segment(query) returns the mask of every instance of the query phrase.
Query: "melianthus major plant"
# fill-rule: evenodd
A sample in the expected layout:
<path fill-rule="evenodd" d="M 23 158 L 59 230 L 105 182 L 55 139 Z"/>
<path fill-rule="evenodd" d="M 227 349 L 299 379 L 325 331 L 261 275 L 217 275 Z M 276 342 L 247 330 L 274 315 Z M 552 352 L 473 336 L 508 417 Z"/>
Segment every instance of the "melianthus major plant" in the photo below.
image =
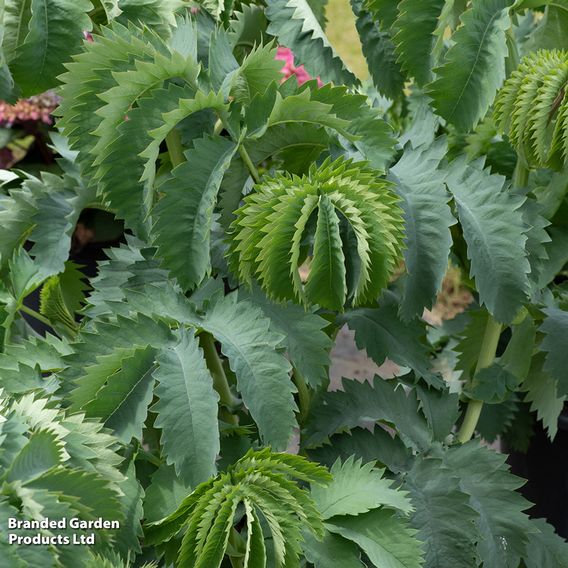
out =
<path fill-rule="evenodd" d="M 5 566 L 220 566 L 407 567 L 567 567 L 568 547 L 545 522 L 527 517 L 528 502 L 517 491 L 523 482 L 509 472 L 505 457 L 479 442 L 503 436 L 513 448 L 525 446 L 528 409 L 535 411 L 552 438 L 568 391 L 566 345 L 568 322 L 566 283 L 568 120 L 568 6 L 563 2 L 489 0 L 351 1 L 372 80 L 362 85 L 334 51 L 325 34 L 325 2 L 269 0 L 259 4 L 205 2 L 198 8 L 181 1 L 6 0 L 3 5 L 1 97 L 11 102 L 55 87 L 62 98 L 52 144 L 59 161 L 48 171 L 1 172 L 4 191 L 0 200 L 0 365 L 1 561 Z M 70 517 L 120 520 L 121 529 L 103 533 L 94 547 L 8 545 L 6 521 Z M 124 235 L 89 280 L 68 257 L 75 229 L 84 210 L 102 210 L 124 223 Z M 398 377 L 364 382 L 345 377 L 339 390 L 329 389 L 330 351 L 343 324 L 354 331 L 356 343 L 379 365 L 388 358 L 399 366 Z M 435 305 L 450 262 L 472 297 L 460 316 L 431 326 L 422 316 Z M 276 45 L 288 46 L 316 79 L 299 85 L 294 76 L 282 82 Z M 50 327 L 44 336 L 35 333 L 30 317 Z M 47 543 L 58 531 L 41 530 Z M 39 312 L 29 304 L 39 291 Z"/>

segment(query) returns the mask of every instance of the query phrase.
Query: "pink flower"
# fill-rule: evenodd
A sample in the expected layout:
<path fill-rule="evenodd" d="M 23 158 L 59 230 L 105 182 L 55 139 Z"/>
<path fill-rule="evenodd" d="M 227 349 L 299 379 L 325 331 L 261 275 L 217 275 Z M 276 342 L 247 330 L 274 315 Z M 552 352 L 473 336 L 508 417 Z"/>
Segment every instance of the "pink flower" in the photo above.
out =
<path fill-rule="evenodd" d="M 300 85 L 312 79 L 308 72 L 305 70 L 304 65 L 295 66 L 293 53 L 289 48 L 283 47 L 278 47 L 275 59 L 278 60 L 284 61 L 285 63 L 281 70 L 284 76 L 281 82 L 283 82 L 291 76 L 295 74 L 298 84 Z M 317 79 L 318 87 L 320 87 L 324 84 L 318 76 Z"/>
<path fill-rule="evenodd" d="M 87 31 L 83 31 L 83 38 L 88 42 L 95 42 L 91 33 Z"/>
<path fill-rule="evenodd" d="M 39 95 L 33 96 L 27 99 L 21 99 L 12 105 L 0 100 L 0 125 L 10 127 L 15 123 L 19 123 L 31 121 L 40 121 L 46 124 L 52 124 L 52 119 L 51 115 L 60 102 L 60 97 L 51 91 L 48 91 Z"/>

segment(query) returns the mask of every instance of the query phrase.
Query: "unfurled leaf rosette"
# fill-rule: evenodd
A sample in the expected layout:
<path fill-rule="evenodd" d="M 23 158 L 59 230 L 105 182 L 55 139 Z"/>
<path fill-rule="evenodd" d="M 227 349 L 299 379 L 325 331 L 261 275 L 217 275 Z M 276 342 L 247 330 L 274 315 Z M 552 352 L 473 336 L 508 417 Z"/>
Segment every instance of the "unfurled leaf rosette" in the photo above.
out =
<path fill-rule="evenodd" d="M 26 567 L 37 566 L 86 567 L 92 558 L 90 546 L 68 546 L 78 533 L 69 522 L 72 517 L 87 522 L 99 520 L 123 522 L 128 500 L 126 496 L 130 483 L 118 468 L 124 461 L 118 453 L 116 440 L 100 423 L 77 413 L 64 410 L 38 393 L 27 393 L 17 399 L 0 390 L 0 514 L 2 521 L 0 528 L 0 540 L 11 545 L 3 549 L 5 561 L 0 560 L 0 566 Z M 97 550 L 107 547 L 118 537 L 116 531 L 103 530 L 97 533 Z M 26 349 L 31 356 L 49 353 L 44 344 L 29 342 Z M 43 524 L 46 519 L 66 519 L 68 524 L 55 526 Z M 14 519 L 18 524 L 9 527 L 6 519 Z M 3 369 L 3 379 L 11 376 Z M 45 378 L 45 383 L 54 382 L 53 378 Z M 42 375 L 36 367 L 39 380 Z M 117 544 L 118 552 L 123 544 Z M 39 523 L 36 530 L 32 524 Z"/>
<path fill-rule="evenodd" d="M 568 50 L 540 50 L 525 57 L 521 62 L 518 68 L 507 81 L 499 94 L 495 104 L 495 113 L 499 127 L 508 135 L 511 143 L 527 167 L 547 167 L 559 169 L 568 161 Z"/>
<path fill-rule="evenodd" d="M 149 542 L 158 542 L 170 539 L 181 530 L 184 534 L 179 549 L 177 566 L 200 568 L 220 568 L 228 546 L 245 561 L 240 566 L 251 568 L 267 566 L 266 533 L 271 536 L 274 567 L 299 566 L 304 537 L 321 540 L 325 533 L 322 517 L 307 489 L 297 485 L 296 480 L 315 486 L 327 486 L 333 479 L 326 469 L 299 456 L 283 453 L 273 453 L 266 448 L 259 451 L 250 450 L 225 472 L 197 486 L 170 516 L 148 526 L 145 534 Z M 246 531 L 242 538 L 234 525 L 237 521 Z"/>
<path fill-rule="evenodd" d="M 231 264 L 234 270 L 244 282 L 258 281 L 266 293 L 274 299 L 298 301 L 307 305 L 317 304 L 325 308 L 342 310 L 346 303 L 357 305 L 375 300 L 386 285 L 401 256 L 403 236 L 403 214 L 390 183 L 378 177 L 378 173 L 364 164 L 340 158 L 334 161 L 328 159 L 320 166 L 313 165 L 307 175 L 300 177 L 288 174 L 278 174 L 264 179 L 244 201 L 232 226 Z M 302 278 L 301 273 L 307 273 L 307 278 Z"/>

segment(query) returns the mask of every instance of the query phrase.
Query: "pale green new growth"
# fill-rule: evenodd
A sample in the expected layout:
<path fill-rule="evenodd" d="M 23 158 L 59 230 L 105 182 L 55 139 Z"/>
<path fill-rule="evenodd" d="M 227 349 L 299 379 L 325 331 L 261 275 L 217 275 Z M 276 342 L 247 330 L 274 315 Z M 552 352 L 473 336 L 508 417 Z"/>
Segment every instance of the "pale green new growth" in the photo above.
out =
<path fill-rule="evenodd" d="M 147 527 L 147 535 L 151 540 L 154 534 L 159 534 L 159 539 L 170 538 L 185 527 L 185 532 L 181 545 L 178 560 L 180 566 L 193 566 L 203 568 L 219 568 L 230 542 L 240 541 L 246 561 L 243 567 L 248 568 L 265 565 L 266 555 L 263 532 L 267 530 L 272 537 L 275 566 L 280 567 L 297 564 L 303 538 L 302 531 L 311 531 L 320 540 L 324 533 L 322 518 L 308 492 L 297 485 L 296 481 L 302 481 L 317 485 L 330 483 L 332 477 L 324 468 L 315 465 L 298 456 L 271 453 L 269 449 L 250 451 L 225 472 L 201 485 L 183 501 L 177 511 L 168 517 Z M 234 527 L 234 518 L 239 504 L 243 505 L 246 518 L 246 534 L 239 536 Z M 266 521 L 266 530 L 259 520 L 260 516 Z"/>
<path fill-rule="evenodd" d="M 551 167 L 559 169 L 568 161 L 568 52 L 559 50 L 540 50 L 525 57 L 501 90 L 495 102 L 495 115 L 498 125 L 509 137 L 512 144 L 528 167 Z"/>
<path fill-rule="evenodd" d="M 341 159 L 332 162 L 329 158 L 318 168 L 312 167 L 308 175 L 304 177 L 280 175 L 265 179 L 245 201 L 245 205 L 236 212 L 237 217 L 232 226 L 234 231 L 231 258 L 235 270 L 245 282 L 255 277 L 268 295 L 278 300 L 293 300 L 341 310 L 348 297 L 356 305 L 376 298 L 385 286 L 400 257 L 402 246 L 402 213 L 388 182 L 379 179 L 368 166 Z M 356 239 L 357 272 L 348 276 L 345 268 L 344 242 L 350 230 Z M 312 257 L 309 276 L 304 287 L 298 270 L 306 256 Z M 317 217 L 313 253 L 304 244 L 310 236 L 309 224 L 312 217 Z M 345 224 L 340 232 L 340 221 Z"/>

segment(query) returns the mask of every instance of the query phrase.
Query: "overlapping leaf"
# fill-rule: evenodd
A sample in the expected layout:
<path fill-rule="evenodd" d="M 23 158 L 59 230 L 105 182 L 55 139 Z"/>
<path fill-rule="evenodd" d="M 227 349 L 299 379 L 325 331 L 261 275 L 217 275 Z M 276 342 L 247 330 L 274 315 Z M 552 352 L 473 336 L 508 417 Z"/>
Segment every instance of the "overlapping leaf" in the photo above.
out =
<path fill-rule="evenodd" d="M 173 170 L 173 176 L 159 189 L 165 194 L 153 210 L 156 221 L 152 230 L 159 253 L 164 261 L 164 266 L 170 269 L 171 273 L 185 289 L 192 288 L 202 280 L 210 270 L 210 235 L 213 218 L 213 211 L 222 178 L 236 150 L 236 145 L 230 140 L 220 137 L 199 139 L 195 142 L 194 149 L 187 152 L 187 161 Z"/>
<path fill-rule="evenodd" d="M 508 323 L 512 321 L 523 303 L 527 299 L 528 289 L 528 275 L 530 268 L 525 248 L 526 238 L 526 229 L 521 215 L 516 212 L 522 204 L 522 199 L 511 195 L 507 192 L 505 178 L 494 175 L 483 169 L 483 161 L 476 161 L 469 165 L 461 158 L 451 165 L 446 182 L 457 206 L 458 215 L 467 245 L 467 254 L 471 262 L 470 275 L 474 277 L 481 301 L 497 320 Z"/>
<path fill-rule="evenodd" d="M 469 504 L 469 496 L 460 489 L 458 477 L 449 469 L 444 467 L 441 458 L 417 458 L 412 468 L 404 478 L 404 487 L 409 491 L 412 503 L 416 510 L 413 515 L 411 525 L 419 531 L 417 536 L 425 545 L 425 568 L 451 568 L 457 565 L 465 567 L 477 567 L 477 558 L 475 544 L 479 537 L 475 525 L 477 514 Z"/>
<path fill-rule="evenodd" d="M 179 476 L 191 486 L 196 486 L 216 473 L 215 462 L 219 449 L 219 433 L 217 419 L 217 410 L 218 396 L 213 387 L 213 382 L 195 336 L 182 328 L 179 333 L 179 343 L 160 352 L 157 357 L 158 369 L 153 373 L 158 383 L 156 394 L 159 400 L 151 409 L 158 414 L 155 423 L 162 431 L 162 440 L 168 463 L 173 463 Z"/>
<path fill-rule="evenodd" d="M 438 25 L 438 21 L 445 4 L 445 0 L 403 0 L 397 4 L 399 13 L 396 23 L 397 31 L 393 39 L 396 46 L 396 53 L 403 69 L 409 76 L 414 78 L 420 87 L 432 80 L 433 54 L 433 48 L 435 40 L 434 33 Z"/>
<path fill-rule="evenodd" d="M 35 95 L 56 86 L 57 82 L 56 78 L 64 69 L 64 63 L 70 60 L 72 55 L 80 50 L 83 31 L 89 31 L 92 24 L 87 14 L 93 7 L 89 0 L 33 0 L 29 3 L 22 1 L 18 2 L 21 15 L 17 33 L 8 39 L 17 42 L 9 47 L 13 54 L 10 58 L 9 64 L 15 80 L 25 96 Z M 28 30 L 24 38 L 21 29 L 26 25 Z M 26 13 L 28 4 L 32 13 Z M 11 0 L 8 4 L 15 5 Z"/>
<path fill-rule="evenodd" d="M 546 335 L 541 344 L 541 350 L 546 352 L 546 358 L 544 366 L 544 370 L 550 374 L 558 383 L 558 394 L 562 396 L 568 395 L 568 385 L 566 373 L 568 362 L 568 355 L 565 345 L 565 339 L 568 333 L 568 312 L 555 308 L 550 308 L 545 311 L 547 317 L 539 329 Z"/>
<path fill-rule="evenodd" d="M 434 107 L 439 115 L 462 130 L 470 130 L 482 118 L 492 103 L 496 93 L 505 79 L 505 62 L 507 51 L 505 30 L 511 25 L 508 10 L 512 0 L 478 0 L 461 17 L 461 25 L 453 36 L 454 45 L 448 50 L 442 65 L 434 70 L 438 77 L 429 85 L 428 93 L 434 100 Z"/>
<path fill-rule="evenodd" d="M 343 390 L 327 393 L 322 397 L 319 405 L 313 410 L 305 442 L 307 446 L 319 445 L 334 433 L 354 428 L 364 421 L 382 421 L 396 425 L 399 434 L 405 443 L 411 447 L 424 448 L 429 446 L 431 438 L 424 416 L 419 409 L 419 403 L 413 390 L 408 395 L 396 380 L 384 380 L 376 376 L 372 383 L 344 379 L 342 384 Z"/>
<path fill-rule="evenodd" d="M 430 309 L 440 288 L 447 269 L 449 254 L 452 240 L 449 228 L 455 221 L 448 205 L 449 197 L 444 184 L 445 173 L 437 169 L 445 153 L 446 149 L 444 141 L 440 140 L 430 147 L 414 150 L 408 148 L 401 159 L 390 171 L 390 177 L 397 185 L 397 192 L 403 198 L 402 205 L 405 212 L 405 240 L 406 248 L 404 252 L 407 275 L 404 282 L 404 290 L 400 307 L 401 313 L 405 319 L 420 315 L 424 307 Z"/>

